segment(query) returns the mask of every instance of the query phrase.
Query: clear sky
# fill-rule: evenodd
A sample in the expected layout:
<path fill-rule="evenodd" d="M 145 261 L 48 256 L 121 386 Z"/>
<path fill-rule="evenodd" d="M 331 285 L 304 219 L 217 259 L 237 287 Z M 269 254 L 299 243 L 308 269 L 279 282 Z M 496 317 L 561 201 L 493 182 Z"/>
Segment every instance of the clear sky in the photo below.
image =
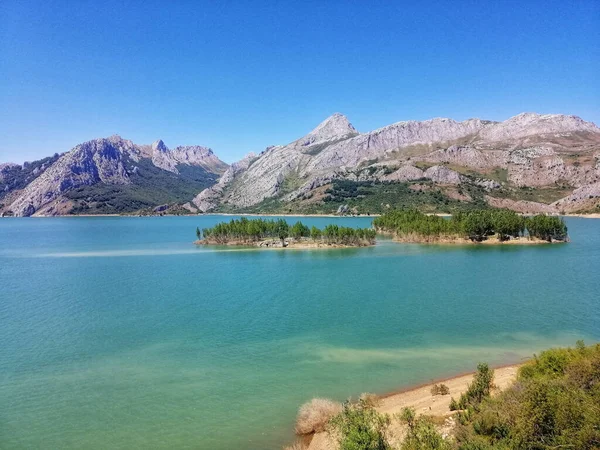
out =
<path fill-rule="evenodd" d="M 504 119 L 525 111 L 574 114 L 600 125 L 600 1 L 463 1 L 425 2 L 325 0 L 317 1 L 90 1 L 86 0 L 48 1 L 0 0 L 0 161 L 21 162 L 68 150 L 80 142 L 117 133 L 137 143 L 149 143 L 161 137 L 169 147 L 188 144 L 209 145 L 224 160 L 231 163 L 250 151 L 262 151 L 267 145 L 284 144 L 302 136 L 333 112 L 344 112 L 359 131 L 367 131 L 402 120 L 421 120 L 434 117 Z"/>

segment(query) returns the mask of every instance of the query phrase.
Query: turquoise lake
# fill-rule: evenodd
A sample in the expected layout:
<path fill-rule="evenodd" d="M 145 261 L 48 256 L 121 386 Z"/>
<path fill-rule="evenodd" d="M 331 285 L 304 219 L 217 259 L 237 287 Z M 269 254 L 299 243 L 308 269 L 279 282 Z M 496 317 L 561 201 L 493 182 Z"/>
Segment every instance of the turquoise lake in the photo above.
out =
<path fill-rule="evenodd" d="M 382 393 L 474 369 L 481 360 L 494 365 L 515 362 L 552 345 L 574 345 L 578 338 L 590 343 L 600 341 L 600 219 L 567 218 L 572 243 L 559 245 L 485 247 L 400 244 L 382 239 L 372 248 L 324 250 L 237 250 L 230 248 L 198 248 L 192 244 L 196 227 L 210 226 L 223 216 L 126 218 L 119 217 L 0 219 L 0 449 L 277 449 L 293 440 L 293 424 L 298 406 L 313 397 L 322 396 L 341 400 L 365 392 Z M 321 226 L 333 222 L 350 226 L 370 226 L 370 218 L 301 218 L 305 224 Z"/>

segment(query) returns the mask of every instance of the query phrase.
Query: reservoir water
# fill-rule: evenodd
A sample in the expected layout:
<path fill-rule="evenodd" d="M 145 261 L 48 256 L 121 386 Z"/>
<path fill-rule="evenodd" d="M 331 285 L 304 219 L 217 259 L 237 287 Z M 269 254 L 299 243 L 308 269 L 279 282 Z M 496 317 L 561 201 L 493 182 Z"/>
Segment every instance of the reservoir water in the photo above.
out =
<path fill-rule="evenodd" d="M 381 393 L 474 369 L 478 361 L 496 364 L 515 362 L 553 345 L 574 345 L 578 338 L 590 343 L 600 341 L 600 220 L 567 218 L 572 243 L 561 245 L 483 247 L 400 244 L 381 239 L 373 248 L 324 250 L 242 250 L 193 246 L 195 229 L 213 225 L 223 216 L 134 218 L 114 217 L 0 219 L 0 448 L 7 449 L 168 449 L 276 449 L 293 440 L 293 421 L 299 405 L 317 395 L 341 400 L 365 392 Z M 370 226 L 371 218 L 301 218 L 305 224 L 321 226 L 333 222 L 350 226 Z"/>

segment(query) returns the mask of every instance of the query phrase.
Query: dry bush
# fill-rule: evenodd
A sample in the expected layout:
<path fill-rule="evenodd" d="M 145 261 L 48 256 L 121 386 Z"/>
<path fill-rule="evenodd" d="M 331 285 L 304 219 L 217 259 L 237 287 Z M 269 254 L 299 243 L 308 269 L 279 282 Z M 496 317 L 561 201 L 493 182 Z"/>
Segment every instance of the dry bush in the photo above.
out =
<path fill-rule="evenodd" d="M 443 384 L 437 385 L 439 384 L 434 384 L 431 389 L 431 395 L 435 396 L 436 395 L 448 395 L 450 391 L 447 385 Z"/>
<path fill-rule="evenodd" d="M 380 405 L 381 401 L 381 400 L 376 394 L 370 393 L 362 393 L 359 398 L 359 400 L 362 400 L 365 404 L 366 405 L 372 407 L 376 407 Z"/>
<path fill-rule="evenodd" d="M 301 435 L 324 431 L 330 419 L 342 411 L 342 405 L 338 402 L 327 399 L 319 398 L 315 398 L 301 406 L 297 416 L 295 430 L 296 434 Z"/>

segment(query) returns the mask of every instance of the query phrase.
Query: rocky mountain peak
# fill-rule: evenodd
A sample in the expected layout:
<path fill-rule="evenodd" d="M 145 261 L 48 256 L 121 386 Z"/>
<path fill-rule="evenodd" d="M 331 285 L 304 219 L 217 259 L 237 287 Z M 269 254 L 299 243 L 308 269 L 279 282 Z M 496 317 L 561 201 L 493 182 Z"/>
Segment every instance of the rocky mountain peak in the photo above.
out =
<path fill-rule="evenodd" d="M 351 134 L 357 134 L 357 131 L 349 121 L 346 116 L 340 113 L 335 113 L 329 117 L 318 125 L 308 136 L 315 137 L 319 140 L 325 140 L 337 137 L 345 136 Z"/>
<path fill-rule="evenodd" d="M 159 139 L 152 144 L 152 150 L 154 151 L 167 152 L 168 150 L 168 148 L 161 139 Z"/>

